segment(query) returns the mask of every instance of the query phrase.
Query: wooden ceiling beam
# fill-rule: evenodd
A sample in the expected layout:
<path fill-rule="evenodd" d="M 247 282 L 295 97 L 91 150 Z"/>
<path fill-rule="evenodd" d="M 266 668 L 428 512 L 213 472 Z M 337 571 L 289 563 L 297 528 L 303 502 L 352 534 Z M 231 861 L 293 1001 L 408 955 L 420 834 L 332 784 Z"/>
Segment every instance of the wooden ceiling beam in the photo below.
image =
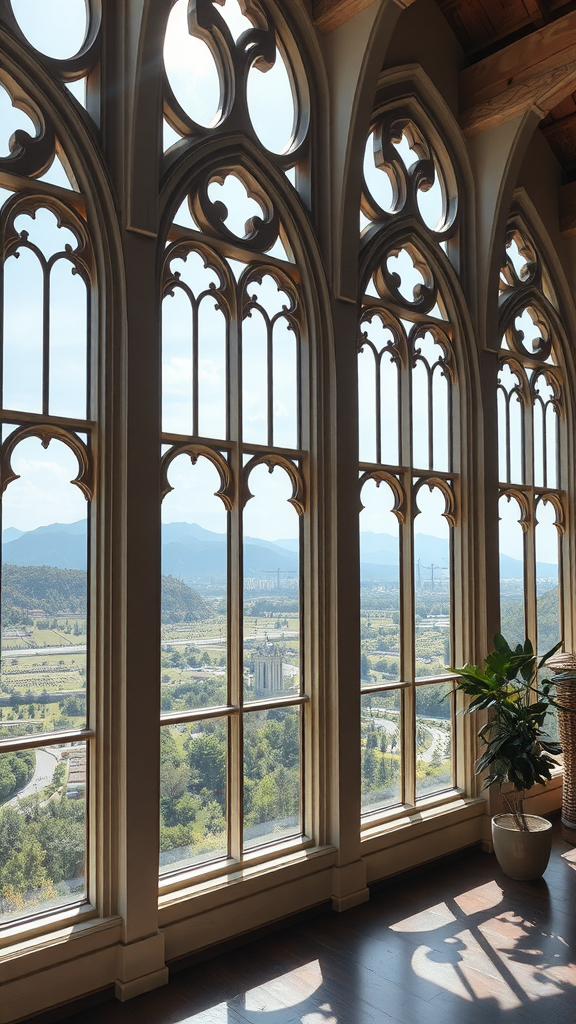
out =
<path fill-rule="evenodd" d="M 568 238 L 572 238 L 576 237 L 576 182 L 571 182 L 559 188 L 558 192 L 559 200 L 559 219 L 560 231 L 563 237 Z"/>
<path fill-rule="evenodd" d="M 461 124 L 465 133 L 471 136 L 516 117 L 533 107 L 539 108 L 543 116 L 567 95 L 576 89 L 576 11 L 575 10 L 460 72 Z"/>
<path fill-rule="evenodd" d="M 529 16 L 534 24 L 537 28 L 541 27 L 547 23 L 548 19 L 548 13 L 545 4 L 542 0 L 523 0 Z"/>
<path fill-rule="evenodd" d="M 576 110 L 572 114 L 562 117 L 540 126 L 540 130 L 547 139 L 559 137 L 566 133 L 574 134 L 576 137 Z"/>
<path fill-rule="evenodd" d="M 315 25 L 322 33 L 326 34 L 337 28 L 378 0 L 313 0 L 313 14 Z M 404 9 L 410 6 L 415 0 L 394 0 L 397 6 Z"/>

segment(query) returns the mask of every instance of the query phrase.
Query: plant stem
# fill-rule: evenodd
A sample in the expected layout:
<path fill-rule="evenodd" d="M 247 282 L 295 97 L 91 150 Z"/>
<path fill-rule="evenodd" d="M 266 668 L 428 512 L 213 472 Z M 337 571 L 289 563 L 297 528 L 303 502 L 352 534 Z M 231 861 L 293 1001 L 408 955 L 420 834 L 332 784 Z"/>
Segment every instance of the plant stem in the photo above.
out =
<path fill-rule="evenodd" d="M 528 831 L 528 825 L 523 810 L 523 798 L 517 795 L 513 798 L 507 794 L 500 790 L 503 799 L 513 817 L 518 830 L 523 831 Z"/>

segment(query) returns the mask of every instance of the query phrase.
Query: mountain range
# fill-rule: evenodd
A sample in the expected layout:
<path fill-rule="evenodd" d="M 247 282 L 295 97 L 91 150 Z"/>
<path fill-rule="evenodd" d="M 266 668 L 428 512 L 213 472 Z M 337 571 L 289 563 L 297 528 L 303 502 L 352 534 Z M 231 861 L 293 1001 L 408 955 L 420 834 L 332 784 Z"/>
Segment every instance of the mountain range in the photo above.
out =
<path fill-rule="evenodd" d="M 164 524 L 162 528 L 162 572 L 199 589 L 224 584 L 226 577 L 227 540 L 225 535 L 209 531 L 198 525 L 180 522 Z M 3 563 L 19 566 L 43 565 L 71 569 L 86 569 L 86 520 L 68 524 L 53 524 L 26 532 L 11 527 L 3 531 Z M 298 571 L 298 541 L 292 538 L 273 541 L 247 537 L 244 546 L 244 569 L 246 577 L 273 579 L 278 572 L 281 579 L 296 579 Z M 392 535 L 365 532 L 361 536 L 362 577 L 364 582 L 396 581 L 398 577 L 398 541 Z M 415 556 L 421 562 L 422 579 L 429 579 L 432 564 L 441 577 L 448 564 L 448 540 L 423 534 L 415 534 Z M 502 554 L 499 561 L 502 579 L 519 579 L 522 575 L 522 562 Z M 557 573 L 556 565 L 538 562 L 536 574 L 540 577 L 554 577 Z"/>

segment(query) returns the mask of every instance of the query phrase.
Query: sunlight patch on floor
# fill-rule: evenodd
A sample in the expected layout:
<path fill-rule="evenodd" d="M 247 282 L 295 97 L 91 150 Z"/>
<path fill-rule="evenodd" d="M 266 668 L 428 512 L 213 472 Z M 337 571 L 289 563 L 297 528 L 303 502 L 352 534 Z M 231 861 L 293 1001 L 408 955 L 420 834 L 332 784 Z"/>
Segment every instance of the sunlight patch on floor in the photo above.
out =
<path fill-rule="evenodd" d="M 502 1011 L 514 1010 L 537 1000 L 559 995 L 568 988 L 576 988 L 576 965 L 572 960 L 570 948 L 563 936 L 542 931 L 536 923 L 511 909 L 493 913 L 506 899 L 505 892 L 494 879 L 481 885 L 396 922 L 390 926 L 392 931 L 420 937 L 421 942 L 412 955 L 411 965 L 415 975 L 468 1002 L 488 1000 Z M 562 856 L 576 869 L 576 849 Z"/>
<path fill-rule="evenodd" d="M 397 932 L 413 933 L 420 932 L 425 932 L 444 927 L 456 921 L 456 918 L 445 903 L 440 903 L 391 925 L 391 930 Z"/>
<path fill-rule="evenodd" d="M 322 984 L 323 979 L 319 961 L 315 960 L 284 974 L 248 991 L 244 998 L 244 1008 L 252 1012 L 257 1011 L 265 1011 L 270 1012 L 295 1006 L 310 998 Z"/>

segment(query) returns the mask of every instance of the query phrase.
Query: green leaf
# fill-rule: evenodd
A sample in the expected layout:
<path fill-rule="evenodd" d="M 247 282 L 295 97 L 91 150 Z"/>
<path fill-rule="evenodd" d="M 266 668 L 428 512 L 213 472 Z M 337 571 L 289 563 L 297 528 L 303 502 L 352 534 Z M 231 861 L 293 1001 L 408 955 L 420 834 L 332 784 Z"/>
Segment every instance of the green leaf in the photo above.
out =
<path fill-rule="evenodd" d="M 542 657 L 538 665 L 538 669 L 541 669 L 546 663 L 559 649 L 563 644 L 564 640 L 560 640 L 555 646 Z"/>

